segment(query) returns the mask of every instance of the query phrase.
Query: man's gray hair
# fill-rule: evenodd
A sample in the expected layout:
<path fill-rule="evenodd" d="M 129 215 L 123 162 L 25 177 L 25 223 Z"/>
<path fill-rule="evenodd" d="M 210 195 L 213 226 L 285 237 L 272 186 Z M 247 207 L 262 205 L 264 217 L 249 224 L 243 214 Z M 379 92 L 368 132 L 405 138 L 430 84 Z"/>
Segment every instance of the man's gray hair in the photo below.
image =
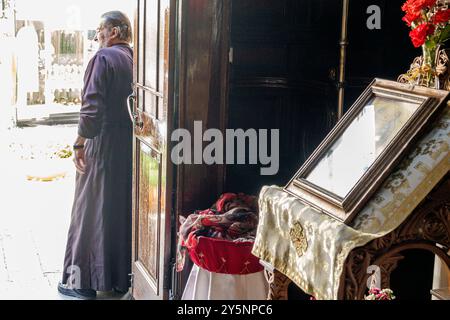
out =
<path fill-rule="evenodd" d="M 130 43 L 132 40 L 132 29 L 130 21 L 126 14 L 119 11 L 111 11 L 103 14 L 101 17 L 104 21 L 104 26 L 112 28 L 117 27 L 119 31 L 119 39 Z"/>

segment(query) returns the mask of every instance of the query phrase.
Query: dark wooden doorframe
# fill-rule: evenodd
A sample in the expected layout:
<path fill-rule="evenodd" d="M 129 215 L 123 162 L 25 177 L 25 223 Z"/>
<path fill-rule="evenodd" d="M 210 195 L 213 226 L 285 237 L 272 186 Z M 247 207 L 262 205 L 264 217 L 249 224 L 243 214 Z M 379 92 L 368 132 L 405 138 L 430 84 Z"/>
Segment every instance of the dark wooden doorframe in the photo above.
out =
<path fill-rule="evenodd" d="M 224 131 L 226 127 L 226 111 L 228 100 L 228 64 L 229 42 L 229 17 L 231 0 L 203 0 L 189 1 L 175 0 L 176 11 L 173 54 L 174 68 L 173 118 L 172 123 L 175 128 L 184 128 L 193 133 L 194 121 L 202 121 L 204 130 L 211 128 L 217 128 Z M 224 190 L 225 165 L 181 165 L 174 168 L 173 186 L 172 241 L 172 262 L 175 263 L 177 233 L 180 216 L 186 216 L 196 210 L 209 207 Z M 179 273 L 173 272 L 171 294 L 171 298 L 176 299 L 181 298 L 190 270 L 189 261 L 183 272 Z"/>

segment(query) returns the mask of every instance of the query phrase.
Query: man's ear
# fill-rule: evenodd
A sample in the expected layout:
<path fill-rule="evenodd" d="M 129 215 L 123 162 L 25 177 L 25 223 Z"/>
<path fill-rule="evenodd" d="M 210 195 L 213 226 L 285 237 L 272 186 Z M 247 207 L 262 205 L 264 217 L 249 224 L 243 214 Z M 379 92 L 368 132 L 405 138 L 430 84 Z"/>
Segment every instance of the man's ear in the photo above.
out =
<path fill-rule="evenodd" d="M 117 27 L 113 27 L 111 31 L 111 38 L 115 39 L 118 38 L 119 38 L 119 29 Z"/>

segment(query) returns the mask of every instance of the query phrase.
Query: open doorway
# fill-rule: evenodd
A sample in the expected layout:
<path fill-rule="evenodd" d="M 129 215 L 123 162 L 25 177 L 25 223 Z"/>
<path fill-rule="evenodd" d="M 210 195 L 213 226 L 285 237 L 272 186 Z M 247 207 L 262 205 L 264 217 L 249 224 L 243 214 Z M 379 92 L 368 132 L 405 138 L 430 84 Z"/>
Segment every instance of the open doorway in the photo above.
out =
<path fill-rule="evenodd" d="M 94 2 L 85 0 L 72 1 L 66 0 L 57 2 L 45 0 L 31 2 L 24 0 L 6 0 L 2 22 L 2 48 L 7 48 L 3 54 L 3 68 L 9 68 L 9 85 L 4 89 L 11 102 L 13 119 L 17 125 L 21 126 L 37 124 L 76 124 L 78 120 L 84 71 L 90 59 L 94 55 L 98 48 L 94 38 L 100 14 L 110 10 L 120 10 L 132 16 L 133 12 L 133 1 L 98 1 Z"/>
<path fill-rule="evenodd" d="M 112 10 L 121 10 L 133 19 L 134 1 L 111 0 L 91 1 L 83 0 L 39 1 L 17 0 L 3 0 L 0 4 L 0 78 L 2 82 L 0 89 L 0 152 L 3 166 L 0 182 L 0 268 L 0 299 L 61 299 L 56 288 L 61 278 L 66 240 L 75 186 L 75 170 L 72 160 L 72 144 L 76 138 L 84 71 L 89 60 L 96 53 L 97 45 L 93 39 L 102 13 Z"/>

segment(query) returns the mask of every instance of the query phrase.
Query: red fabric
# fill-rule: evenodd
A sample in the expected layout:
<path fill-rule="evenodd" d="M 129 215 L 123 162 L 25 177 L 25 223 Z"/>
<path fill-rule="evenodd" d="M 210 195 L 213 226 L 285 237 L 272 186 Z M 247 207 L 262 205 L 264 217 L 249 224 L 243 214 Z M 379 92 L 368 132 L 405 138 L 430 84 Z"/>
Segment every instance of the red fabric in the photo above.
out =
<path fill-rule="evenodd" d="M 253 242 L 234 242 L 226 240 L 204 237 L 199 237 L 198 239 L 194 236 L 190 236 L 186 242 L 191 259 L 195 264 L 202 268 L 211 272 L 218 273 L 241 275 L 249 274 L 259 272 L 263 270 L 263 266 L 259 263 L 259 259 L 251 253 Z"/>
<path fill-rule="evenodd" d="M 227 202 L 234 201 L 232 200 L 236 199 L 237 195 L 232 193 L 226 193 L 225 195 L 224 193 L 216 203 L 216 207 L 217 211 L 222 212 L 224 211 L 224 206 Z"/>
<path fill-rule="evenodd" d="M 258 216 L 257 197 L 242 194 L 226 193 L 221 196 L 211 208 L 190 214 L 180 227 L 177 255 L 177 271 L 183 271 L 186 250 L 195 264 L 202 268 L 215 273 L 242 274 L 254 273 L 262 270 L 259 260 L 255 257 L 251 253 L 258 223 Z"/>

